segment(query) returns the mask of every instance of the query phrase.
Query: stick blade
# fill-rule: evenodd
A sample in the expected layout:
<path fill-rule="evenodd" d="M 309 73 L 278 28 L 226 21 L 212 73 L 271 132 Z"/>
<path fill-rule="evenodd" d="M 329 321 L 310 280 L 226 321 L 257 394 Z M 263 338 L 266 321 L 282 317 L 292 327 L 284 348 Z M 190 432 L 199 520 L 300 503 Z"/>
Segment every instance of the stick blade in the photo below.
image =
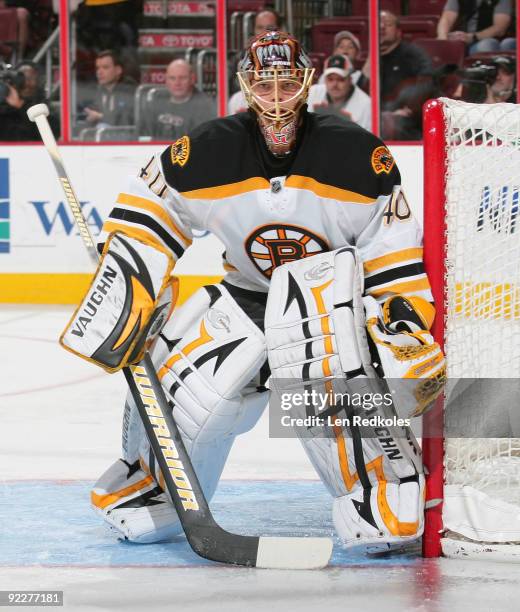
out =
<path fill-rule="evenodd" d="M 261 537 L 259 540 L 256 567 L 274 569 L 320 569 L 327 565 L 332 553 L 333 543 L 330 538 L 291 538 Z"/>

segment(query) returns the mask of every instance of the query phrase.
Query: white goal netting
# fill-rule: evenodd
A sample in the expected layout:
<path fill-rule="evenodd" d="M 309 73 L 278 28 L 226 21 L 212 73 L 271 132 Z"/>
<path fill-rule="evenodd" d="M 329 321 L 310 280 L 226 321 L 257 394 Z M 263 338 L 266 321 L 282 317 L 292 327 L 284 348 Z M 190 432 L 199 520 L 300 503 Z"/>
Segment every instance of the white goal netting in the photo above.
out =
<path fill-rule="evenodd" d="M 520 543 L 520 106 L 510 104 L 478 105 L 443 99 L 447 149 L 446 202 L 446 313 L 445 347 L 454 408 L 447 407 L 447 418 L 456 422 L 456 437 L 452 437 L 448 425 L 445 443 L 445 501 L 443 517 L 448 536 L 473 542 Z"/>

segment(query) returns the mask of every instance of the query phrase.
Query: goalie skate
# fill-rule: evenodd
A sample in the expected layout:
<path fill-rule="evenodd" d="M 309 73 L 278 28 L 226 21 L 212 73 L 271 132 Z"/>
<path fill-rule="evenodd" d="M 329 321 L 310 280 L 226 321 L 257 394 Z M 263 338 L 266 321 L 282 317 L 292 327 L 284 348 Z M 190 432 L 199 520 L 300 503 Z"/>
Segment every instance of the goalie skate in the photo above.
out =
<path fill-rule="evenodd" d="M 152 477 L 141 469 L 138 461 L 131 465 L 119 458 L 97 481 L 91 493 L 91 502 L 95 512 L 103 518 L 109 529 L 121 539 L 139 543 L 149 543 L 163 541 L 181 533 L 182 529 L 176 511 L 161 488 Z"/>

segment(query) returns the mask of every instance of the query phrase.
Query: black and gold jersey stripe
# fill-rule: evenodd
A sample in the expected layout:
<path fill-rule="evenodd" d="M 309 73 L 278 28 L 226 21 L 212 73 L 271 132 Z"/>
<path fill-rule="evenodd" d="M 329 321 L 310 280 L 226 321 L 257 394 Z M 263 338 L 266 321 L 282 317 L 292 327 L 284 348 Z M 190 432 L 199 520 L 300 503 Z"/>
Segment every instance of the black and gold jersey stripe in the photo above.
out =
<path fill-rule="evenodd" d="M 337 117 L 305 112 L 304 116 L 300 143 L 287 176 L 287 187 L 294 181 L 294 187 L 342 194 L 341 200 L 372 204 L 379 196 L 392 193 L 394 186 L 400 184 L 400 175 L 395 163 L 389 172 L 376 172 L 372 160 L 373 152 L 384 145 L 377 137 L 355 124 L 347 122 Z M 161 155 L 161 163 L 167 184 L 187 198 L 214 199 L 221 189 L 231 186 L 243 186 L 257 188 L 269 178 L 257 150 L 257 122 L 253 115 L 247 112 L 207 122 L 189 134 L 189 155 L 187 161 L 181 165 L 172 161 L 172 148 L 168 147 Z M 303 178 L 306 183 L 304 187 L 300 184 Z"/>
<path fill-rule="evenodd" d="M 133 178 L 129 185 L 129 190 L 119 193 L 115 205 L 104 224 L 103 229 L 106 233 L 120 232 L 152 244 L 156 244 L 160 248 L 168 248 L 177 261 L 180 257 L 192 242 L 190 229 L 184 226 L 177 212 L 167 204 L 165 200 L 150 191 L 148 187 L 141 179 Z"/>
<path fill-rule="evenodd" d="M 122 220 L 144 229 L 145 228 L 153 235 L 160 238 L 161 242 L 165 244 L 176 256 L 177 258 L 181 257 L 185 249 L 175 237 L 172 233 L 166 230 L 150 216 L 144 212 L 124 210 L 116 206 L 112 210 L 109 216 L 108 220 Z"/>
<path fill-rule="evenodd" d="M 370 291 L 379 286 L 394 282 L 408 280 L 408 277 L 425 276 L 424 264 L 421 262 L 418 262 L 396 267 L 365 277 L 365 290 Z"/>

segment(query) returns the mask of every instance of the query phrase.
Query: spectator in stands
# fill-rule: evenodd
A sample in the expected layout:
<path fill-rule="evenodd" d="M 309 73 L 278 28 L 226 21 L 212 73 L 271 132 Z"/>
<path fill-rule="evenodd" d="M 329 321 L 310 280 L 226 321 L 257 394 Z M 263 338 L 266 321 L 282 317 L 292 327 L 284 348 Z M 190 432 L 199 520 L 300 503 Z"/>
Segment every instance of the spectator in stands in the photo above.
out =
<path fill-rule="evenodd" d="M 17 2 L 14 0 L 0 0 L 0 9 L 9 9 L 16 12 L 18 28 L 17 60 L 21 60 L 24 56 L 29 39 L 29 28 L 30 14 L 26 7 L 20 6 L 16 6 Z"/>
<path fill-rule="evenodd" d="M 334 55 L 326 59 L 324 73 L 324 84 L 318 84 L 311 86 L 309 93 L 308 104 L 309 111 L 324 114 L 334 114 L 353 122 L 357 123 L 369 131 L 371 127 L 371 104 L 369 96 L 353 83 L 352 76 L 354 71 L 352 62 L 347 55 Z"/>
<path fill-rule="evenodd" d="M 255 17 L 254 28 L 254 35 L 256 36 L 267 30 L 272 29 L 281 29 L 281 18 L 277 11 L 273 9 L 269 8 L 261 11 L 257 13 Z"/>
<path fill-rule="evenodd" d="M 382 11 L 380 15 L 380 49 L 381 99 L 383 108 L 387 107 L 391 102 L 396 100 L 401 90 L 423 80 L 431 81 L 432 67 L 430 59 L 424 51 L 411 43 L 403 41 L 398 17 L 389 11 Z"/>
<path fill-rule="evenodd" d="M 464 41 L 468 46 L 470 55 L 483 52 L 504 51 L 516 50 L 516 40 L 512 38 L 504 38 L 511 22 L 512 9 L 510 0 L 475 0 L 471 2 L 464 2 L 460 0 L 447 0 L 437 27 L 437 37 L 442 40 L 448 39 Z"/>
<path fill-rule="evenodd" d="M 81 41 L 87 49 L 101 50 L 109 48 L 119 51 L 128 47 L 133 48 L 137 46 L 137 21 L 139 12 L 142 16 L 142 3 L 138 0 L 85 0 L 79 5 L 77 15 L 78 35 Z"/>
<path fill-rule="evenodd" d="M 337 33 L 334 38 L 333 45 L 333 55 L 343 54 L 348 56 L 353 64 L 361 51 L 361 45 L 359 39 L 354 34 L 346 30 L 344 30 Z"/>
<path fill-rule="evenodd" d="M 47 97 L 43 86 L 41 82 L 41 75 L 37 65 L 33 62 L 29 60 L 24 60 L 16 65 L 16 70 L 20 72 L 24 75 L 24 84 L 20 91 L 21 97 L 30 105 L 41 103 L 48 103 Z"/>
<path fill-rule="evenodd" d="M 458 86 L 451 97 L 467 102 L 476 103 L 484 103 L 487 101 L 490 87 L 496 78 L 496 69 L 489 64 L 478 61 L 471 66 L 459 71 L 460 81 Z"/>
<path fill-rule="evenodd" d="M 134 121 L 134 96 L 136 84 L 133 80 L 124 76 L 124 68 L 117 54 L 111 50 L 107 50 L 98 54 L 96 60 L 96 77 L 98 84 L 94 103 L 85 107 L 86 120 L 89 125 L 100 127 L 104 125 L 113 126 L 131 125 Z"/>
<path fill-rule="evenodd" d="M 50 126 L 56 137 L 59 137 L 60 131 L 60 123 L 59 110 L 54 108 L 51 104 L 47 96 L 41 80 L 41 74 L 36 63 L 29 60 L 24 60 L 16 65 L 15 70 L 23 76 L 23 82 L 18 91 L 24 103 L 24 108 L 28 108 L 33 105 L 43 103 L 49 107 L 50 111 L 48 119 Z"/>
<path fill-rule="evenodd" d="M 205 94 L 195 87 L 196 77 L 190 64 L 183 59 L 178 59 L 171 62 L 166 68 L 166 91 L 152 99 L 150 106 L 146 111 L 149 118 L 146 135 L 161 140 L 174 140 L 190 131 L 198 125 L 203 122 L 216 117 L 215 103 Z"/>
<path fill-rule="evenodd" d="M 501 102 L 516 103 L 516 61 L 513 57 L 499 56 L 492 59 L 492 64 L 496 69 L 496 76 L 488 91 L 487 103 L 496 103 Z"/>
<path fill-rule="evenodd" d="M 78 50 L 77 61 L 78 79 L 84 78 L 84 72 L 88 75 L 91 71 L 92 55 L 106 49 L 113 49 L 125 66 L 125 75 L 140 81 L 140 66 L 137 52 L 138 42 L 138 22 L 143 13 L 143 0 L 84 0 L 79 4 L 76 16 Z"/>
<path fill-rule="evenodd" d="M 40 137 L 35 123 L 29 120 L 26 113 L 28 106 L 24 101 L 16 87 L 4 81 L 0 82 L 0 141 L 39 141 Z"/>
<path fill-rule="evenodd" d="M 361 51 L 361 45 L 359 40 L 351 31 L 344 30 L 337 33 L 334 38 L 333 49 L 331 55 L 347 55 L 355 67 L 355 61 L 359 58 Z M 366 90 L 368 88 L 367 84 L 368 82 L 361 70 L 354 70 L 351 75 L 352 82 L 359 87 Z M 324 83 L 324 75 L 322 74 L 317 82 L 320 84 Z"/>
<path fill-rule="evenodd" d="M 516 62 L 512 57 L 498 56 L 488 61 L 477 61 L 471 66 L 460 72 L 460 84 L 453 94 L 453 98 L 475 103 L 486 103 L 490 104 L 502 102 L 516 103 Z"/>
<path fill-rule="evenodd" d="M 281 18 L 277 11 L 273 9 L 266 9 L 257 13 L 255 17 L 254 28 L 254 35 L 256 36 L 269 29 L 280 29 L 282 26 Z M 228 114 L 234 114 L 246 111 L 247 109 L 247 104 L 241 89 L 239 89 L 234 93 L 232 94 L 228 101 Z M 235 84 L 235 78 L 233 78 L 231 83 Z"/>

